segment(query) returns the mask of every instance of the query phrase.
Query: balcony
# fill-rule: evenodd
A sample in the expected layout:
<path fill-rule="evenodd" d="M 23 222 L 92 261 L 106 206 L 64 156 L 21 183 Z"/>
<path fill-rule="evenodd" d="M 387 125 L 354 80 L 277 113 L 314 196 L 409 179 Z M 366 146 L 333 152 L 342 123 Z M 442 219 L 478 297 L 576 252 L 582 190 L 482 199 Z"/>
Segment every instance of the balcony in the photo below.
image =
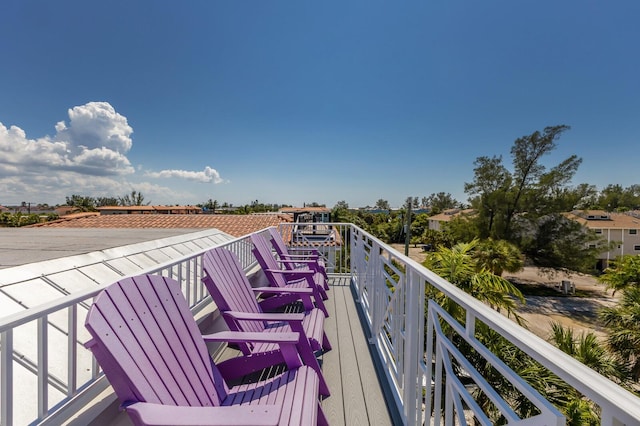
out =
<path fill-rule="evenodd" d="M 575 360 L 357 227 L 346 224 L 327 224 L 327 235 L 314 233 L 311 239 L 291 228 L 296 224 L 283 224 L 279 229 L 295 245 L 313 245 L 321 250 L 329 269 L 332 285 L 326 329 L 335 349 L 322 355 L 322 368 L 333 395 L 321 402 L 331 424 L 490 424 L 499 415 L 508 424 L 537 425 L 560 425 L 566 422 L 559 410 L 546 400 L 523 378 L 517 375 L 495 354 L 477 340 L 478 330 L 486 327 L 596 404 L 600 411 L 603 425 L 640 425 L 640 399 Z M 126 416 L 114 409 L 115 399 L 99 368 L 81 344 L 89 338 L 82 325 L 89 303 L 102 286 L 127 275 L 154 273 L 170 276 L 181 282 L 185 296 L 202 328 L 211 331 L 221 327 L 217 312 L 200 281 L 202 253 L 214 246 L 223 246 L 237 253 L 249 277 L 258 284 L 262 278 L 252 254 L 248 236 L 233 239 L 227 235 L 206 235 L 196 241 L 152 244 L 143 250 L 113 249 L 103 256 L 91 255 L 61 263 L 65 270 L 49 266 L 33 276 L 13 276 L 15 284 L 30 284 L 33 289 L 64 288 L 67 295 L 28 309 L 18 310 L 0 319 L 0 424 L 86 424 L 98 417 L 101 424 L 129 424 Z M 508 395 L 502 394 L 490 384 L 476 368 L 478 361 L 511 385 Z M 464 321 L 457 321 L 441 306 L 424 296 L 439 292 L 464 312 Z M 514 393 L 531 408 L 523 416 L 514 404 Z M 228 356 L 229 348 L 212 348 L 213 356 Z"/>

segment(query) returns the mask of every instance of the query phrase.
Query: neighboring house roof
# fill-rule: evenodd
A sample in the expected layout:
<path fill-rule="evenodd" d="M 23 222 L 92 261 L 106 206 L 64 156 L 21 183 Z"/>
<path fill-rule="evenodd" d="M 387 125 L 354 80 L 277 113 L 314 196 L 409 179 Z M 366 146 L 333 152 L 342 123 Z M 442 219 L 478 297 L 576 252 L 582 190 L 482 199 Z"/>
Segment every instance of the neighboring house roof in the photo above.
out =
<path fill-rule="evenodd" d="M 233 236 L 238 237 L 272 226 L 276 226 L 283 222 L 292 222 L 291 217 L 287 215 L 276 214 L 266 215 L 190 215 L 174 214 L 168 215 L 162 214 L 102 215 L 95 213 L 82 214 L 70 219 L 68 216 L 60 220 L 34 225 L 40 227 L 77 228 L 180 228 L 188 229 L 215 228 Z"/>
<path fill-rule="evenodd" d="M 60 206 L 55 208 L 55 212 L 60 216 L 64 216 L 75 212 L 77 212 L 80 210 L 76 207 L 72 206 Z"/>
<path fill-rule="evenodd" d="M 429 217 L 429 220 L 433 220 L 442 222 L 446 222 L 450 221 L 454 218 L 459 216 L 473 213 L 475 211 L 472 209 L 466 209 L 462 210 L 458 209 L 450 209 L 442 212 L 442 213 Z"/>
<path fill-rule="evenodd" d="M 582 211 L 575 211 L 564 214 L 569 218 L 575 220 L 591 229 L 640 229 L 640 218 L 624 213 L 613 213 L 602 210 L 584 210 Z"/>
<path fill-rule="evenodd" d="M 332 211 L 329 208 L 325 207 L 285 207 L 287 208 L 282 208 L 279 210 L 283 213 L 290 213 L 311 212 L 328 212 Z"/>
<path fill-rule="evenodd" d="M 105 206 L 99 207 L 95 210 L 102 211 L 116 211 L 139 212 L 147 212 L 151 213 L 164 212 L 183 212 L 187 213 L 192 212 L 199 213 L 203 212 L 201 208 L 196 206 L 165 206 L 159 205 L 155 206 L 147 205 L 142 206 Z"/>

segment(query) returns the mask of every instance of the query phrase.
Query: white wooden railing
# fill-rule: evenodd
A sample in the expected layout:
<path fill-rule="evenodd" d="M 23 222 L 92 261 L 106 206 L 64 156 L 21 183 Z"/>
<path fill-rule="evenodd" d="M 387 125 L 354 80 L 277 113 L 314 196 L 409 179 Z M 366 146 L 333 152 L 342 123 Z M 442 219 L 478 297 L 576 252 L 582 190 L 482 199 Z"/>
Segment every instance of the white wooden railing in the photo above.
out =
<path fill-rule="evenodd" d="M 640 425 L 640 399 L 593 371 L 457 288 L 361 229 L 349 224 L 327 224 L 332 232 L 313 235 L 300 233 L 294 241 L 297 246 L 313 245 L 321 250 L 330 273 L 350 275 L 357 303 L 363 314 L 365 331 L 370 337 L 370 344 L 384 367 L 381 376 L 390 390 L 404 425 L 437 424 L 466 424 L 470 415 L 483 425 L 491 421 L 474 400 L 474 390 L 482 389 L 510 424 L 533 425 L 564 425 L 563 415 L 474 338 L 478 322 L 486 325 L 599 406 L 604 426 Z M 83 368 L 79 360 L 82 352 L 84 313 L 89 302 L 101 289 L 96 289 L 76 294 L 0 319 L 0 425 L 14 425 L 14 391 L 23 384 L 13 382 L 13 368 L 20 360 L 14 349 L 14 330 L 27 326 L 35 330 L 34 351 L 38 355 L 30 367 L 36 372 L 37 414 L 34 423 L 58 423 L 65 406 L 74 407 L 106 386 L 95 361 L 91 361 L 90 376 L 84 380 L 77 372 Z M 485 359 L 539 409 L 533 417 L 521 419 L 510 405 L 487 383 L 450 339 L 454 333 Z M 194 312 L 209 300 L 201 281 L 201 255 L 207 248 L 189 255 L 138 273 L 154 273 L 171 276 L 183 283 L 183 290 Z M 67 377 L 63 379 L 52 374 L 47 359 L 52 349 L 48 334 L 51 329 L 62 330 L 67 337 Z M 459 305 L 466 313 L 464 324 L 457 322 L 432 300 L 426 300 L 424 292 L 434 288 Z M 228 247 L 238 254 L 244 267 L 248 269 L 255 264 L 246 236 L 219 245 Z M 48 395 L 52 388 L 65 393 L 65 398 L 53 405 Z M 283 234 L 291 236 L 297 231 L 293 224 L 284 224 L 279 228 Z M 474 383 L 473 387 L 463 384 L 460 379 L 460 368 Z M 458 369 L 454 371 L 452 361 Z"/>
<path fill-rule="evenodd" d="M 359 228 L 351 226 L 349 237 L 352 282 L 371 337 L 370 341 L 385 366 L 384 373 L 404 423 L 408 425 L 441 424 L 468 424 L 471 416 L 480 424 L 492 424 L 473 397 L 480 389 L 509 424 L 532 425 L 560 425 L 566 423 L 562 414 L 527 383 L 478 341 L 475 334 L 478 323 L 484 324 L 522 351 L 523 356 L 529 356 L 598 406 L 601 411 L 601 424 L 607 426 L 640 425 L 640 399 L 507 318 Z M 488 384 L 467 358 L 467 354 L 459 352 L 452 338 L 462 339 L 490 364 L 539 410 L 529 418 L 520 418 L 507 400 Z M 425 292 L 432 294 L 435 289 L 466 311 L 464 325 L 455 320 L 433 300 L 426 300 Z M 462 384 L 460 370 L 467 381 L 471 380 L 473 384 Z M 442 331 L 446 323 L 448 332 Z"/>
<path fill-rule="evenodd" d="M 90 300 L 100 292 L 101 285 L 92 289 L 68 295 L 45 304 L 0 318 L 0 425 L 33 424 L 59 424 L 75 410 L 104 390 L 108 385 L 96 362 L 84 348 L 82 344 L 90 338 L 83 327 Z M 207 290 L 201 281 L 202 271 L 202 254 L 212 247 L 207 247 L 195 251 L 189 255 L 167 261 L 152 267 L 140 269 L 133 274 L 157 274 L 171 277 L 182 283 L 183 292 L 194 315 L 211 302 Z M 237 254 L 246 271 L 258 263 L 251 252 L 252 247 L 248 236 L 226 242 L 222 244 Z M 31 371 L 36 379 L 31 384 L 15 380 L 14 368 L 25 368 Z M 54 365 L 49 361 L 52 352 L 66 351 L 66 366 Z M 24 405 L 36 403 L 33 416 L 25 420 Z M 54 334 L 64 336 L 65 343 L 50 337 Z M 15 416 L 17 404 L 21 405 L 21 416 Z M 18 347 L 14 344 L 16 337 L 22 341 Z M 99 261 L 100 265 L 104 266 L 105 261 Z"/>

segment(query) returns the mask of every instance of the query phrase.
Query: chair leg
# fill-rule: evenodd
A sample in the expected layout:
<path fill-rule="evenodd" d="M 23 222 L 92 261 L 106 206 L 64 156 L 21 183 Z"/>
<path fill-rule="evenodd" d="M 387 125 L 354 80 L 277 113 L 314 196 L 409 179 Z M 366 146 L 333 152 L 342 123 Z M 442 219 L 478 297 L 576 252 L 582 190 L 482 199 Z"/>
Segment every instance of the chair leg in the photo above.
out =
<path fill-rule="evenodd" d="M 304 330 L 301 323 L 297 322 L 290 323 L 292 331 L 298 332 L 302 336 L 296 346 L 301 359 L 304 364 L 312 368 L 317 374 L 319 381 L 319 392 L 321 396 L 326 397 L 330 396 L 330 392 L 328 386 L 324 377 L 318 361 L 311 348 L 308 338 L 305 338 Z"/>
<path fill-rule="evenodd" d="M 326 352 L 332 349 L 332 347 L 327 336 L 325 332 L 323 332 L 323 338 L 322 345 L 322 349 Z"/>
<path fill-rule="evenodd" d="M 329 317 L 329 314 L 322 298 L 319 291 L 318 292 L 317 287 L 313 293 L 317 308 L 321 310 L 324 313 L 325 317 Z"/>
<path fill-rule="evenodd" d="M 328 420 L 327 420 L 325 415 L 320 404 L 321 403 L 318 403 L 317 408 L 318 408 L 317 417 L 317 425 L 320 426 L 329 426 Z"/>
<path fill-rule="evenodd" d="M 317 287 L 320 293 L 323 300 L 328 300 L 328 296 L 326 291 L 323 285 L 318 285 Z"/>

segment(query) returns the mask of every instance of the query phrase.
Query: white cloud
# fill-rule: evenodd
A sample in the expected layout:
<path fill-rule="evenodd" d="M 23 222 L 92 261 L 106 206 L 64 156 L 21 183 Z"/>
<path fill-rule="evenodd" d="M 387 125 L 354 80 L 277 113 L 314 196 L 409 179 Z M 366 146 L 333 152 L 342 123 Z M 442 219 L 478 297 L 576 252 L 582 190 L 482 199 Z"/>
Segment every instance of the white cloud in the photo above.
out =
<path fill-rule="evenodd" d="M 84 146 L 90 149 L 97 148 L 105 148 L 123 154 L 129 151 L 132 146 L 132 140 L 130 136 L 133 132 L 125 117 L 116 112 L 114 108 L 107 102 L 91 102 L 84 105 L 74 107 L 68 110 L 70 122 L 68 128 L 64 122 L 57 123 L 56 128 L 57 133 L 56 140 L 67 141 L 76 146 Z"/>
<path fill-rule="evenodd" d="M 220 183 L 225 182 L 214 168 L 207 167 L 202 171 L 165 170 L 155 173 L 143 173 L 143 165 L 132 165 L 127 155 L 133 145 L 133 129 L 128 125 L 127 118 L 119 113 L 107 102 L 91 102 L 84 105 L 76 106 L 68 110 L 68 120 L 56 122 L 54 135 L 35 138 L 29 137 L 23 129 L 15 125 L 5 125 L 0 121 L 0 205 L 18 203 L 22 201 L 55 203 L 63 203 L 66 197 L 76 194 L 95 197 L 108 196 L 121 196 L 133 190 L 142 192 L 148 201 L 159 204 L 189 203 L 200 198 L 205 199 L 205 195 L 199 193 L 195 185 L 181 187 L 180 181 L 165 186 L 139 180 L 142 175 L 158 178 L 176 178 L 205 183 Z"/>
<path fill-rule="evenodd" d="M 206 165 L 204 171 L 194 172 L 196 171 L 174 170 L 164 170 L 157 172 L 147 172 L 145 176 L 156 178 L 177 178 L 190 180 L 203 183 L 211 183 L 218 184 L 224 182 L 218 171 Z"/>
<path fill-rule="evenodd" d="M 56 123 L 56 133 L 54 137 L 47 136 L 39 139 L 29 139 L 24 130 L 14 125 L 7 128 L 0 121 L 0 177 L 10 176 L 15 168 L 23 174 L 38 173 L 47 173 L 59 171 L 74 171 L 79 173 L 100 176 L 117 176 L 133 173 L 134 170 L 125 154 L 130 150 L 132 143 L 130 136 L 133 131 L 125 117 L 117 113 L 111 105 L 105 102 L 92 102 L 69 109 L 69 126 L 62 122 Z"/>

